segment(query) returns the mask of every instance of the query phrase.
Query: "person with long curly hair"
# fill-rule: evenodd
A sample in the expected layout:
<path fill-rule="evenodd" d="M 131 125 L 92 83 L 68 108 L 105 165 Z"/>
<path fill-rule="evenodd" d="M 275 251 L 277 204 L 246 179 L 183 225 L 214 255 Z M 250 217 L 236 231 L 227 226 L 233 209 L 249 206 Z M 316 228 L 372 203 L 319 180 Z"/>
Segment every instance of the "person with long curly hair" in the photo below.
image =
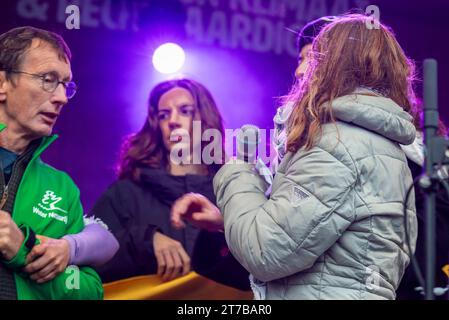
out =
<path fill-rule="evenodd" d="M 120 243 L 120 249 L 113 259 L 98 271 L 105 282 L 146 274 L 159 274 L 165 282 L 184 275 L 193 270 L 218 282 L 241 289 L 249 289 L 248 274 L 233 257 L 227 248 L 223 233 L 216 230 L 210 232 L 188 223 L 182 231 L 171 226 L 170 219 L 170 210 L 173 203 L 186 193 L 196 193 L 201 197 L 215 203 L 212 181 L 215 174 L 224 162 L 223 141 L 224 132 L 221 115 L 211 94 L 202 84 L 190 79 L 168 80 L 155 86 L 149 96 L 148 115 L 141 130 L 129 136 L 122 145 L 120 159 L 117 167 L 118 180 L 112 184 L 96 203 L 92 211 L 95 216 L 101 218 L 109 227 Z M 211 128 L 218 134 L 216 141 L 204 142 L 201 137 Z M 204 159 L 205 149 L 213 144 L 216 154 L 210 153 L 210 159 Z M 199 140 L 195 135 L 195 120 L 201 129 Z M 194 154 L 195 150 L 200 152 L 200 157 L 196 162 Z M 179 158 L 180 153 L 187 155 Z"/>
<path fill-rule="evenodd" d="M 276 172 L 269 197 L 265 195 L 267 184 L 255 171 L 253 164 L 234 161 L 223 166 L 215 175 L 214 186 L 217 202 L 224 219 L 224 229 L 229 248 L 236 258 L 253 276 L 257 285 L 256 299 L 394 299 L 396 290 L 413 253 L 417 235 L 416 207 L 413 194 L 404 205 L 406 193 L 413 181 L 405 154 L 400 145 L 409 145 L 414 141 L 416 133 L 414 118 L 416 104 L 413 86 L 415 77 L 413 61 L 408 59 L 389 28 L 381 23 L 378 28 L 369 28 L 372 18 L 358 14 L 350 14 L 337 18 L 322 28 L 312 45 L 309 55 L 309 62 L 301 81 L 296 84 L 289 97 L 294 106 L 287 122 L 286 153 Z M 211 204 L 202 205 L 191 195 L 185 195 L 172 210 L 175 226 L 191 206 L 202 207 L 210 212 Z M 403 211 L 405 205 L 407 211 L 407 228 L 412 250 L 406 244 Z"/>

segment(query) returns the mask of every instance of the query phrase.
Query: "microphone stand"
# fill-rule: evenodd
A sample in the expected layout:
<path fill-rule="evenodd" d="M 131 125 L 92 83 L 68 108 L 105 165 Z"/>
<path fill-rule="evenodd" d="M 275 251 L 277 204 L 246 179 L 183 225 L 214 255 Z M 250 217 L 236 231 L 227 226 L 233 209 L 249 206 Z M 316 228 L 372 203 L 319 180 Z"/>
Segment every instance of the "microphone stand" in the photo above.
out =
<path fill-rule="evenodd" d="M 425 191 L 424 205 L 425 213 L 425 250 L 426 254 L 425 277 L 425 296 L 426 300 L 434 300 L 435 277 L 436 261 L 436 194 L 439 182 L 438 169 L 435 165 L 440 165 L 447 162 L 447 151 L 449 146 L 449 142 L 445 138 L 437 136 L 437 132 L 439 125 L 438 103 L 437 94 L 438 89 L 437 84 L 437 61 L 433 59 L 426 59 L 424 62 L 424 80 L 423 84 L 424 102 L 424 130 L 425 160 L 424 171 L 423 175 L 420 179 L 420 185 Z"/>

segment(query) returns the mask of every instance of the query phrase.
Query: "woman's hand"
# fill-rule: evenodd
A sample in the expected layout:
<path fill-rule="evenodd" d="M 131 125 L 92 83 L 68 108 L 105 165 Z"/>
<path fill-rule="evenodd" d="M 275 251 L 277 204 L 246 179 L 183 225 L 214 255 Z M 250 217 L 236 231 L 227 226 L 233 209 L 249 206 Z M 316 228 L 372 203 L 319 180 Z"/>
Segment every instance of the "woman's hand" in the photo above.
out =
<path fill-rule="evenodd" d="M 173 227 L 180 229 L 185 227 L 184 219 L 199 227 L 207 230 L 213 232 L 223 231 L 224 225 L 223 217 L 218 208 L 205 197 L 203 195 L 194 193 L 188 193 L 177 200 L 173 205 L 171 211 L 171 220 Z"/>
<path fill-rule="evenodd" d="M 184 249 L 181 243 L 161 233 L 156 231 L 153 237 L 153 243 L 154 251 L 158 265 L 157 275 L 162 276 L 163 281 L 169 281 L 181 276 L 183 276 L 189 273 L 191 267 L 190 262 L 190 258 Z"/>

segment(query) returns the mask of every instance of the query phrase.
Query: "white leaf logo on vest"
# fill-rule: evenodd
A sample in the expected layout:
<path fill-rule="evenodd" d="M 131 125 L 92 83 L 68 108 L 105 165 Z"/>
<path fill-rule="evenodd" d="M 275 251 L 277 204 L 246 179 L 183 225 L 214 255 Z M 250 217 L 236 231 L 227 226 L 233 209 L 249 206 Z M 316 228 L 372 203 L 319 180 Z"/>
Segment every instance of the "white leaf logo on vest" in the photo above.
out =
<path fill-rule="evenodd" d="M 59 211 L 60 213 L 67 214 L 67 211 L 55 205 L 60 202 L 63 198 L 56 195 L 54 191 L 47 190 L 43 196 L 41 202 L 37 204 L 37 207 L 33 205 L 33 212 L 43 218 L 51 218 L 62 222 L 67 225 L 67 216 L 62 216 L 54 211 Z"/>

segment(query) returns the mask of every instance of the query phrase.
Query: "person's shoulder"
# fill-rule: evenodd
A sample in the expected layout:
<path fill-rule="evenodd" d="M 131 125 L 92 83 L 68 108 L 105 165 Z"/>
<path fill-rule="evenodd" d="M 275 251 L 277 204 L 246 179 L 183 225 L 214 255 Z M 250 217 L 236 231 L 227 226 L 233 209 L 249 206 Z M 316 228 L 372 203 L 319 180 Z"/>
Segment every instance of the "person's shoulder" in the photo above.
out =
<path fill-rule="evenodd" d="M 142 188 L 140 184 L 137 182 L 130 179 L 117 179 L 109 185 L 108 190 L 116 191 L 121 190 L 127 191 L 128 190 L 133 190 L 140 189 Z"/>
<path fill-rule="evenodd" d="M 130 179 L 117 179 L 109 185 L 105 192 L 105 195 L 111 198 L 116 199 L 120 199 L 124 197 L 128 197 L 132 196 L 133 197 L 138 196 L 145 191 L 142 184 Z"/>
<path fill-rule="evenodd" d="M 285 161 L 283 171 L 296 169 L 299 173 L 306 163 L 311 165 L 310 168 L 314 168 L 321 171 L 323 169 L 315 165 L 318 163 L 326 164 L 327 167 L 339 164 L 340 163 L 344 165 L 352 171 L 357 172 L 353 155 L 350 148 L 345 140 L 341 138 L 341 127 L 334 124 L 323 126 L 323 131 L 320 137 L 317 138 L 314 145 L 310 148 L 302 148 L 294 153 L 289 153 L 286 157 L 287 161 Z"/>
<path fill-rule="evenodd" d="M 37 159 L 37 163 L 39 174 L 42 174 L 44 176 L 46 181 L 51 181 L 58 184 L 68 187 L 72 187 L 78 189 L 77 185 L 76 184 L 70 175 L 66 172 L 62 170 L 56 168 L 40 159 Z"/>
<path fill-rule="evenodd" d="M 152 193 L 146 188 L 145 188 L 139 183 L 130 179 L 118 179 L 110 184 L 102 194 L 96 203 L 101 207 L 101 205 L 107 203 L 107 204 L 117 208 L 127 208 L 126 210 L 132 210 L 128 208 L 138 208 L 143 204 L 147 204 L 151 203 L 154 197 Z"/>

